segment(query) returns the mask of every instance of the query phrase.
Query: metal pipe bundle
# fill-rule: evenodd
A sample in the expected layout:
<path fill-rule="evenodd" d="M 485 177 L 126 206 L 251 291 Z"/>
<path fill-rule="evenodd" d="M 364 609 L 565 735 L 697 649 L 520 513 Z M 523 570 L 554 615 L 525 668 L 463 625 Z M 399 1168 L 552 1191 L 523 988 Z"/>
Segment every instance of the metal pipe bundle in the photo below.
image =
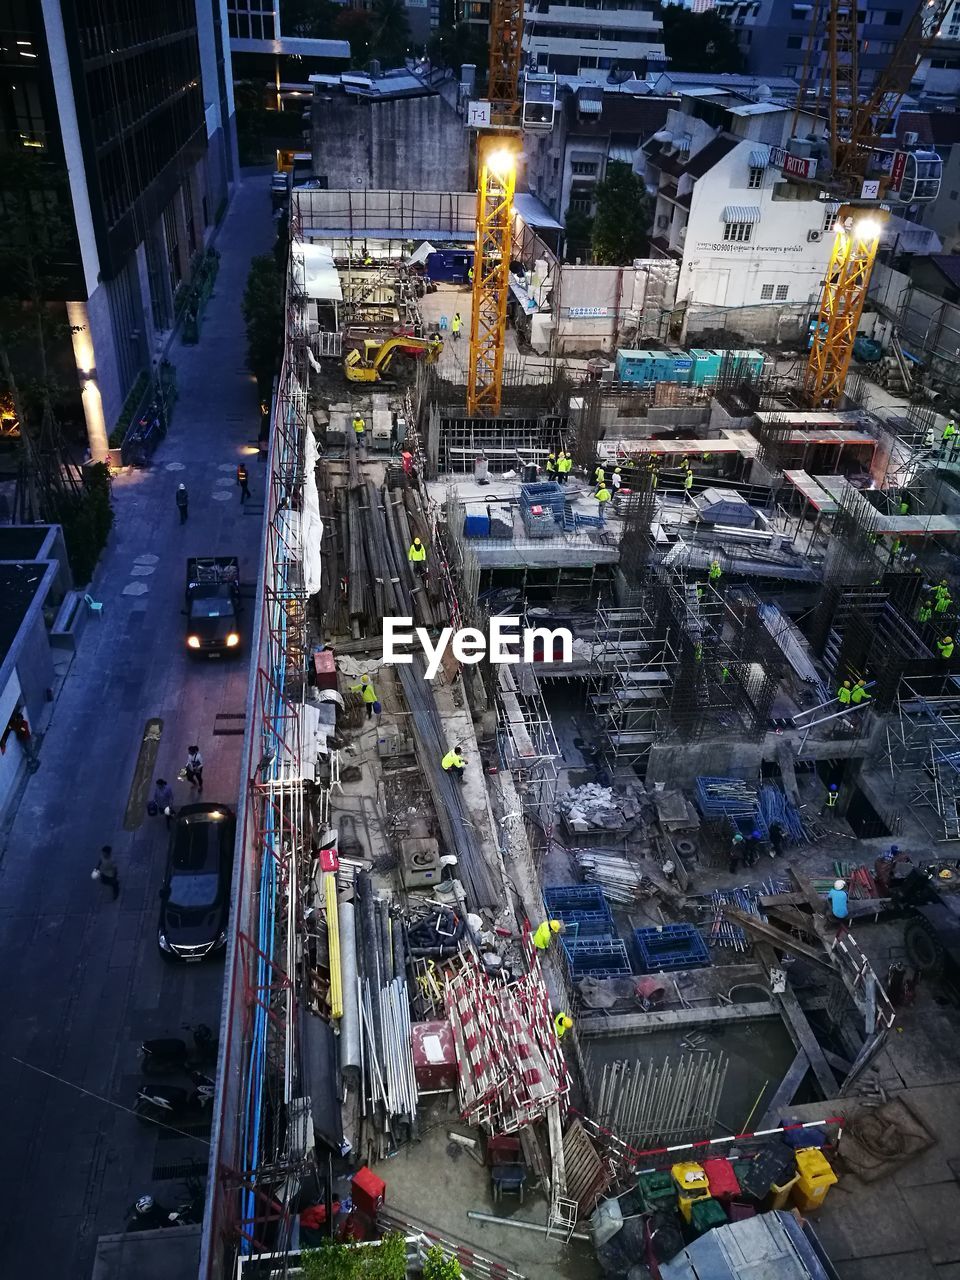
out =
<path fill-rule="evenodd" d="M 324 874 L 324 890 L 326 913 L 329 969 L 330 973 L 330 1004 L 331 1016 L 339 1021 L 343 1015 L 344 1004 L 342 980 L 336 873 L 329 872 Z"/>
<path fill-rule="evenodd" d="M 631 1143 L 673 1142 L 712 1134 L 729 1061 L 724 1054 L 710 1055 L 699 1053 L 681 1058 L 675 1068 L 668 1058 L 658 1067 L 649 1059 L 645 1062 L 616 1061 L 603 1066 L 597 1097 L 597 1115 L 600 1122 L 622 1139 Z"/>
<path fill-rule="evenodd" d="M 339 903 L 339 927 L 340 955 L 343 1001 L 343 1015 L 341 1019 L 339 1043 L 341 1074 L 357 1074 L 361 1067 L 360 1035 L 358 993 L 356 922 L 354 903 Z"/>

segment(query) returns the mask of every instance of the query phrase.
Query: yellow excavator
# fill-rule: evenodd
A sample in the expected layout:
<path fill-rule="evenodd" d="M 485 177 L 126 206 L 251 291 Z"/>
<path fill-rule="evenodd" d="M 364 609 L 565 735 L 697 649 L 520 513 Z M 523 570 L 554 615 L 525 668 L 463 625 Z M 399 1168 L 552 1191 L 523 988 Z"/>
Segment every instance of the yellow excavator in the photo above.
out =
<path fill-rule="evenodd" d="M 443 342 L 438 336 L 431 339 L 397 336 L 382 342 L 376 339 L 365 339 L 362 352 L 355 348 L 349 351 L 343 361 L 344 373 L 349 381 L 367 383 L 379 381 L 385 376 L 393 358 L 398 352 L 415 359 L 422 359 L 426 363 L 434 363 L 442 350 Z"/>

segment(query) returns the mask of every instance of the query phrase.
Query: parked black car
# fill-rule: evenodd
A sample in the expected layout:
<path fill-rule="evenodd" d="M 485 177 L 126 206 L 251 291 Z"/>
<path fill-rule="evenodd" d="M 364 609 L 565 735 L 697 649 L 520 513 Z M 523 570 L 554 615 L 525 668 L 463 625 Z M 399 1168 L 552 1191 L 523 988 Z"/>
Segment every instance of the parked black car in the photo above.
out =
<path fill-rule="evenodd" d="M 200 803 L 182 807 L 172 822 L 166 872 L 160 895 L 161 905 L 158 932 L 158 946 L 166 957 L 195 962 L 224 949 L 228 922 L 236 821 L 234 811 L 223 805 Z"/>

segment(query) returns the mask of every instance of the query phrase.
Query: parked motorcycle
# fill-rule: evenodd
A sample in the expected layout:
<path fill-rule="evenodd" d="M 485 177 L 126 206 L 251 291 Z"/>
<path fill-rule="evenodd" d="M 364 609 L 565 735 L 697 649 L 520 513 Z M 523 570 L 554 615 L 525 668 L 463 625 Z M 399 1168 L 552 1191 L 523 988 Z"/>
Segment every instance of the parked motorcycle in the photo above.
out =
<path fill-rule="evenodd" d="M 200 1117 L 211 1111 L 215 1092 L 215 1084 L 211 1077 L 197 1071 L 189 1071 L 189 1075 L 194 1084 L 193 1090 L 175 1086 L 154 1084 L 146 1080 L 139 1088 L 134 1108 L 135 1112 L 142 1123 L 168 1123 L 173 1125 Z"/>
<path fill-rule="evenodd" d="M 145 1040 L 141 1045 L 142 1069 L 145 1075 L 151 1076 L 170 1075 L 178 1073 L 187 1073 L 204 1065 L 214 1065 L 217 1059 L 218 1041 L 207 1024 L 199 1024 L 191 1028 L 193 1048 L 182 1038 L 164 1038 Z"/>

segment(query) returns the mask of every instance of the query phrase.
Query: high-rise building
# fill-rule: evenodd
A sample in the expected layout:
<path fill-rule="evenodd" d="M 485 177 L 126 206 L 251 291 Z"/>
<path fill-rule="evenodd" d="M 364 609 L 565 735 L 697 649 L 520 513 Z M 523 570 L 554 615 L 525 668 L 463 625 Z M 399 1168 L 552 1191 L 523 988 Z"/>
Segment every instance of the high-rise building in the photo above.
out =
<path fill-rule="evenodd" d="M 205 247 L 237 172 L 232 80 L 227 56 L 226 0 L 156 0 L 134 5 L 125 0 L 0 0 L 0 148 L 8 154 L 26 152 L 36 158 L 38 179 L 68 194 L 70 207 L 57 210 L 65 229 L 62 270 L 47 287 L 49 306 L 63 305 L 70 332 L 64 339 L 67 359 L 77 371 L 77 392 L 93 457 L 103 457 L 107 438 L 141 372 L 150 372 L 165 335 L 174 325 L 178 295 L 189 281 L 193 259 Z M 4 165 L 0 162 L 0 199 L 4 191 Z"/>
<path fill-rule="evenodd" d="M 586 79 L 605 81 L 618 73 L 643 77 L 648 71 L 665 65 L 662 25 L 652 0 L 584 0 L 580 3 L 568 4 L 563 0 L 532 0 L 524 9 L 523 49 L 531 68 L 562 74 L 578 75 Z"/>
<path fill-rule="evenodd" d="M 717 0 L 715 11 L 728 19 L 733 27 L 752 74 L 800 77 L 808 60 L 814 79 L 825 66 L 828 55 L 826 29 L 821 21 L 814 22 L 816 0 Z M 919 0 L 870 0 L 869 6 L 865 0 L 864 7 L 857 10 L 859 40 L 858 65 L 860 85 L 865 87 L 873 82 L 879 69 L 887 64 L 912 17 Z"/>

